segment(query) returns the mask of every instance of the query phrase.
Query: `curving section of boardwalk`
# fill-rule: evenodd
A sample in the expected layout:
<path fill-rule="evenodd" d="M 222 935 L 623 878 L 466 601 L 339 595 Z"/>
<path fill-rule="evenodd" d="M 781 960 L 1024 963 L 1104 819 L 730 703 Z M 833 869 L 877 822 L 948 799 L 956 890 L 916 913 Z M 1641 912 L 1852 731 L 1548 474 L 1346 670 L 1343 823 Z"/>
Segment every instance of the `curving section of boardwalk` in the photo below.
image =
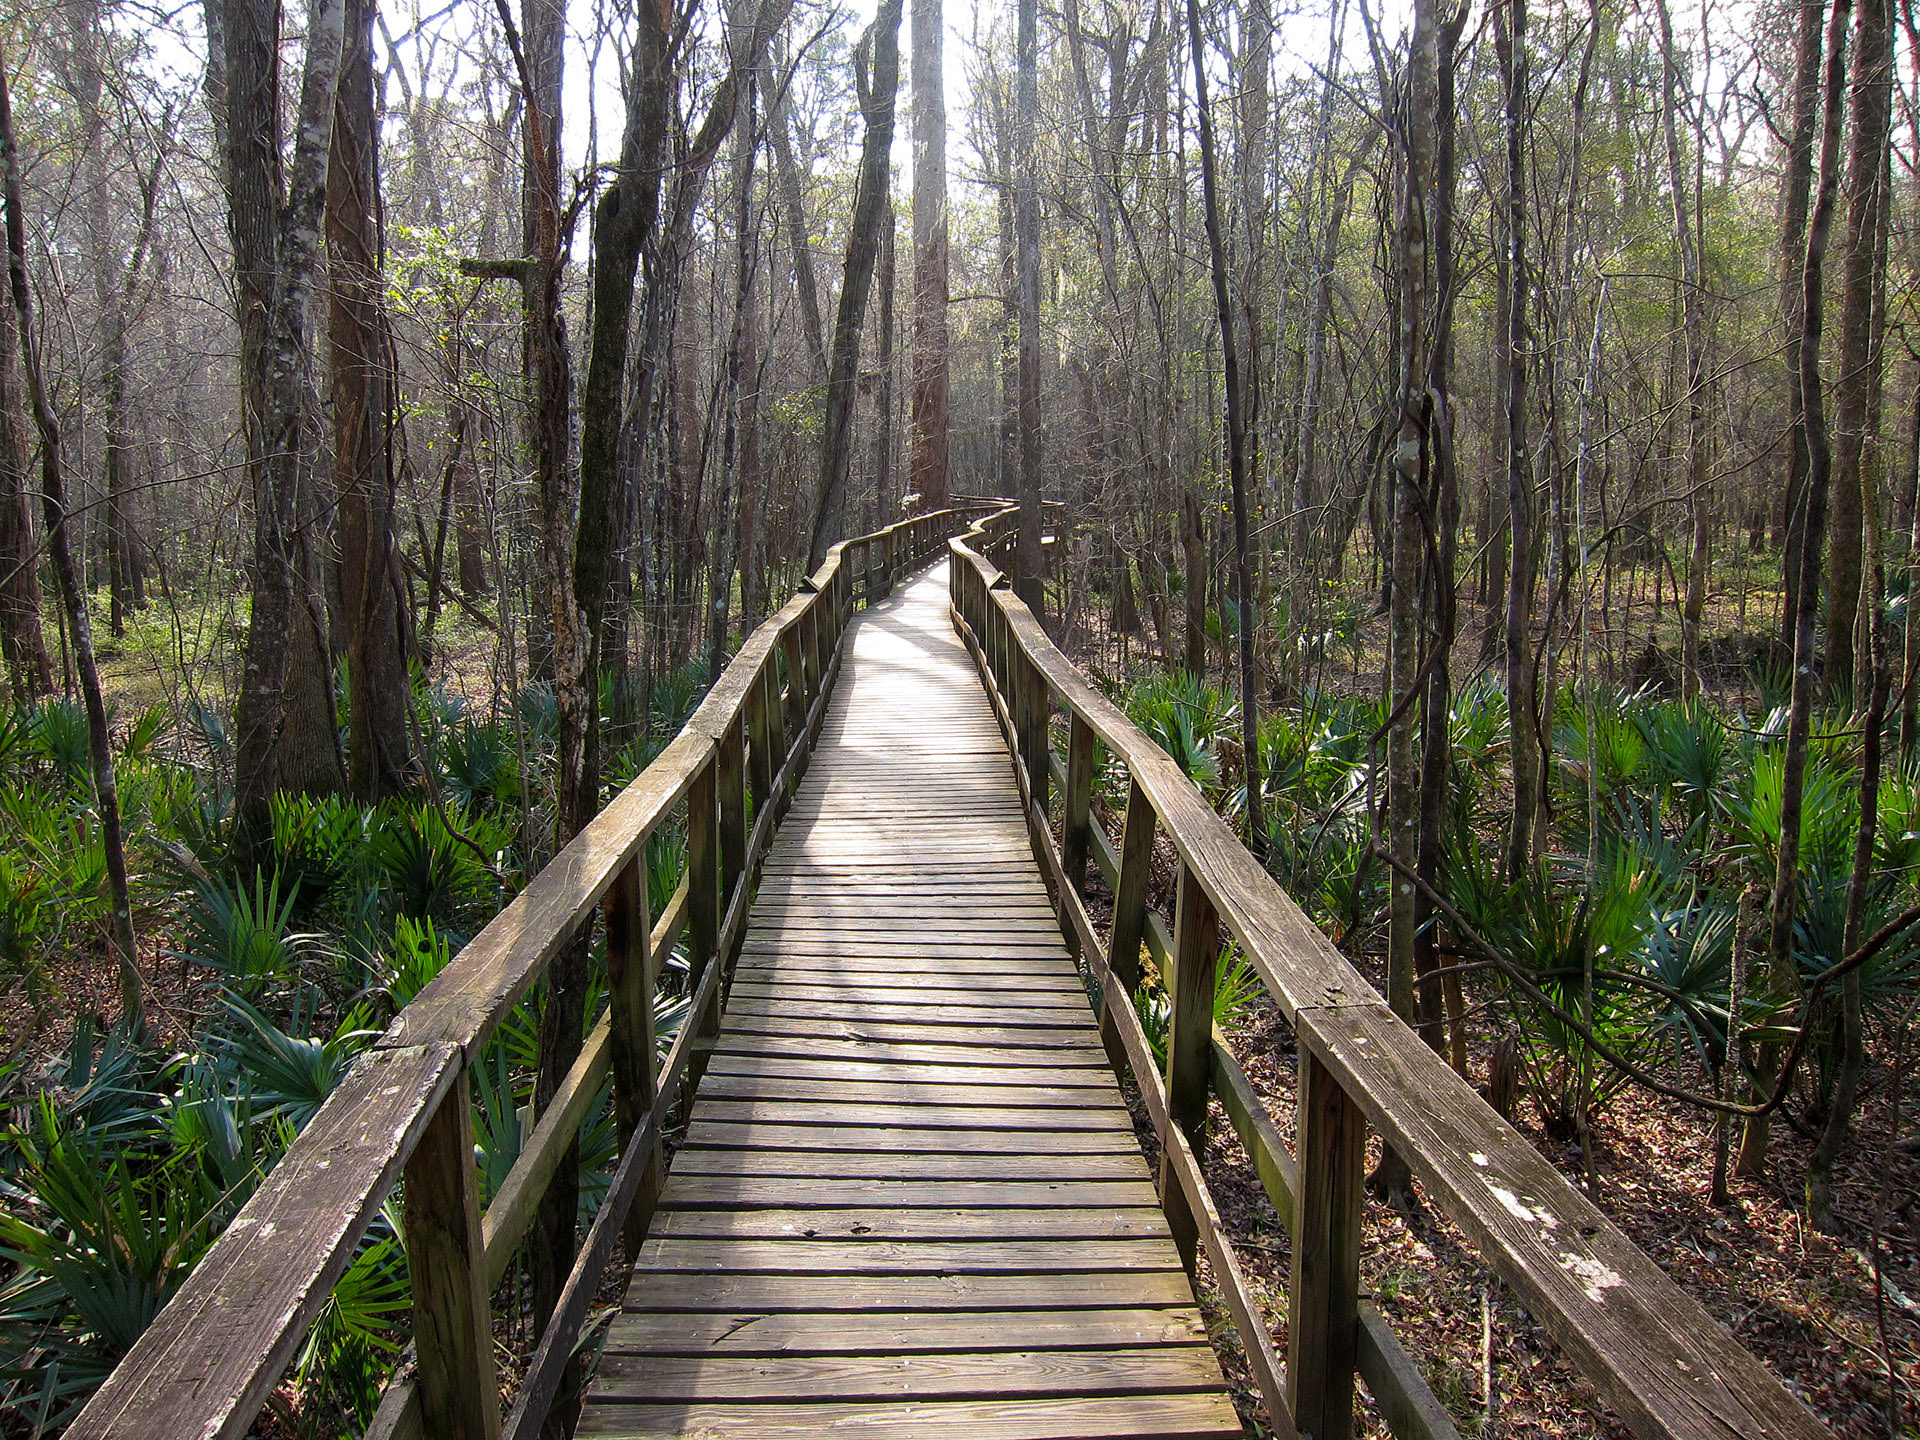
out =
<path fill-rule="evenodd" d="M 716 1048 L 586 1404 L 580 1434 L 631 1436 L 948 1435 L 990 1440 L 1237 1436 L 1241 1431 L 1026 837 L 1008 755 L 971 662 L 949 626 L 945 573 L 936 569 L 859 618 L 812 764 L 762 873 Z"/>

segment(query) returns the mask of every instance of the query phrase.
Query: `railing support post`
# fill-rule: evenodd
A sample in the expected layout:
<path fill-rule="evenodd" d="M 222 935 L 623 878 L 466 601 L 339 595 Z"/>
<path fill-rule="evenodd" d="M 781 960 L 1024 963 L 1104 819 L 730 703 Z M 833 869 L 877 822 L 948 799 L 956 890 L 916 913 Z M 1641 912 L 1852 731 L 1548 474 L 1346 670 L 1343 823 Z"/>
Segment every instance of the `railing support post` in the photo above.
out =
<path fill-rule="evenodd" d="M 1290 1402 L 1298 1431 L 1317 1440 L 1347 1440 L 1351 1437 L 1357 1343 L 1359 1264 L 1364 1178 L 1365 1126 L 1362 1113 L 1317 1055 L 1301 1044 L 1298 1062 L 1298 1173 L 1291 1261 L 1287 1377 Z"/>
<path fill-rule="evenodd" d="M 605 904 L 615 1114 L 623 1152 L 649 1113 L 657 1094 L 657 1061 L 652 1001 L 659 968 L 650 953 L 651 928 L 645 878 L 644 849 L 619 872 Z M 662 1157 L 657 1139 L 638 1191 L 623 1225 L 627 1254 L 639 1253 L 662 1179 Z"/>
<path fill-rule="evenodd" d="M 1196 1158 L 1204 1155 L 1212 1049 L 1213 1000 L 1219 944 L 1217 911 L 1191 867 L 1183 863 L 1179 870 L 1174 935 L 1174 975 L 1167 977 L 1171 1003 L 1166 1074 L 1169 1120 L 1186 1134 Z M 1190 1271 L 1194 1264 L 1198 1233 L 1190 1204 L 1176 1172 L 1163 1153 L 1160 1171 L 1161 1194 L 1175 1243 Z"/>
<path fill-rule="evenodd" d="M 405 1166 L 405 1213 L 421 1415 L 425 1434 L 456 1440 L 498 1440 L 501 1424 L 484 1263 L 468 1072 L 463 1064 Z"/>
<path fill-rule="evenodd" d="M 805 622 L 790 628 L 781 636 L 781 647 L 784 658 L 787 681 L 787 710 L 783 735 L 782 760 L 787 748 L 805 732 L 808 704 L 802 629 Z"/>
<path fill-rule="evenodd" d="M 773 737 L 778 728 L 777 705 L 777 658 L 770 650 L 748 692 L 746 705 L 748 734 L 748 772 L 755 819 L 770 805 L 773 780 L 781 762 Z"/>
<path fill-rule="evenodd" d="M 741 718 L 736 714 L 729 722 L 719 743 L 715 764 L 719 820 L 719 913 L 723 920 L 744 877 L 746 858 L 747 834 L 744 750 L 744 732 Z"/>
<path fill-rule="evenodd" d="M 1140 973 L 1139 957 L 1144 934 L 1147 896 L 1156 817 L 1146 793 L 1137 779 L 1131 780 L 1124 823 L 1109 942 L 1109 967 L 1115 979 L 1129 991 L 1138 984 Z M 1130 997 L 1123 996 L 1120 1003 L 1130 1003 Z"/>
<path fill-rule="evenodd" d="M 1075 710 L 1071 718 L 1063 800 L 1062 865 L 1068 884 L 1082 897 L 1086 895 L 1091 816 L 1091 796 L 1096 736 L 1088 722 Z"/>
<path fill-rule="evenodd" d="M 720 852 L 717 785 L 718 754 L 710 754 L 699 770 L 689 790 L 687 823 L 689 992 L 694 994 L 716 956 L 720 913 Z M 710 1013 L 689 1015 L 684 1023 L 693 1029 L 695 1039 L 708 1038 L 718 1032 L 718 988 Z M 685 1095 L 691 1097 L 704 1070 L 703 1058 L 697 1051 L 691 1058 Z"/>

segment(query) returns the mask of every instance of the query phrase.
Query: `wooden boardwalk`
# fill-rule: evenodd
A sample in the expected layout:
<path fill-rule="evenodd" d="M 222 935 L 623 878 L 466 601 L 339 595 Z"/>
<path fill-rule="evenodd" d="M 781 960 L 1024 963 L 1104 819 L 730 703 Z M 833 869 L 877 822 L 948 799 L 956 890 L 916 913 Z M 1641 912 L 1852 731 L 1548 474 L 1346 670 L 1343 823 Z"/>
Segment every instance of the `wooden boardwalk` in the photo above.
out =
<path fill-rule="evenodd" d="M 946 572 L 940 567 L 859 618 L 814 758 L 763 869 L 715 1052 L 586 1404 L 580 1433 L 624 1436 L 951 1435 L 1003 1440 L 1240 1435 L 1237 1419 L 1029 846 L 1007 751 L 976 673 L 949 623 Z"/>

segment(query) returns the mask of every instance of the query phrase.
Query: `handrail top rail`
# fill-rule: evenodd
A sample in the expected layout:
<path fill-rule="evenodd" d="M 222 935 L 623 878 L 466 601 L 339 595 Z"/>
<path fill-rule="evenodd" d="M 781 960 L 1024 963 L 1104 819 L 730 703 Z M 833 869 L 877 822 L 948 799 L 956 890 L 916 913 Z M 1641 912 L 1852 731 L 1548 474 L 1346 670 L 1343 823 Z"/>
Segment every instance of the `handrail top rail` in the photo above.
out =
<path fill-rule="evenodd" d="M 952 560 L 972 570 L 1021 653 L 1053 694 L 1125 763 L 1185 866 L 1281 1009 L 1302 1047 L 1330 1070 L 1373 1127 L 1406 1159 L 1443 1209 L 1545 1322 L 1614 1408 L 1642 1435 L 1725 1440 L 1729 1437 L 1817 1437 L 1828 1433 L 1810 1411 L 1554 1167 L 1401 1019 L 1253 856 L 1169 756 L 1081 674 L 977 545 L 1010 516 L 1003 510 L 948 541 Z"/>

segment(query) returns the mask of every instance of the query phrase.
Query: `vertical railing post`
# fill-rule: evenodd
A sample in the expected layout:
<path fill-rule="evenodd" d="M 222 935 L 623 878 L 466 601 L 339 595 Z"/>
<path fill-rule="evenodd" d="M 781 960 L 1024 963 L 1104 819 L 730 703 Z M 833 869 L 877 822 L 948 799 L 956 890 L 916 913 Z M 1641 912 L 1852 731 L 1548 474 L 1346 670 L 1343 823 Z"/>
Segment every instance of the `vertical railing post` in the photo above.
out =
<path fill-rule="evenodd" d="M 700 766 L 688 793 L 687 841 L 688 889 L 687 911 L 690 993 L 697 990 L 709 967 L 716 959 L 720 913 L 720 846 L 718 816 L 718 753 L 716 748 Z M 696 1039 L 712 1036 L 718 1029 L 718 989 L 710 1013 L 689 1015 L 684 1023 L 692 1027 Z M 690 1057 L 689 1079 L 682 1092 L 691 1097 L 705 1066 L 698 1051 Z"/>
<path fill-rule="evenodd" d="M 1140 953 L 1145 930 L 1146 906 L 1156 819 L 1151 803 L 1136 777 L 1130 783 L 1121 844 L 1120 861 L 1114 889 L 1113 914 L 1109 939 L 1109 967 L 1117 981 L 1130 992 L 1138 983 L 1140 975 Z M 1118 1003 L 1129 1003 L 1129 997 L 1122 996 Z"/>
<path fill-rule="evenodd" d="M 1169 1121 L 1185 1133 L 1197 1158 L 1204 1153 L 1211 1057 L 1214 985 L 1219 946 L 1216 909 L 1190 866 L 1182 862 L 1179 873 L 1175 919 L 1173 975 L 1167 978 L 1171 1006 L 1167 1050 L 1167 1088 Z M 1162 1199 L 1177 1248 L 1189 1270 L 1194 1265 L 1197 1232 L 1189 1200 L 1163 1149 L 1160 1174 Z"/>
<path fill-rule="evenodd" d="M 805 731 L 808 703 L 806 691 L 804 650 L 802 622 L 786 629 L 780 639 L 787 680 L 787 713 L 785 717 L 782 751 L 783 764 L 786 751 Z"/>
<path fill-rule="evenodd" d="M 779 764 L 776 751 L 775 732 L 778 728 L 777 701 L 777 656 L 770 648 L 747 695 L 748 753 L 749 775 L 755 820 L 770 802 L 773 779 Z"/>
<path fill-rule="evenodd" d="M 1022 752 L 1032 804 L 1043 819 L 1047 814 L 1051 775 L 1049 738 L 1051 705 L 1050 687 L 1044 672 L 1015 643 L 1012 659 L 1020 701 L 1016 714 Z"/>
<path fill-rule="evenodd" d="M 1092 728 L 1077 711 L 1071 717 L 1063 799 L 1062 864 L 1068 885 L 1079 895 L 1085 896 L 1090 838 L 1092 782 L 1096 737 Z"/>
<path fill-rule="evenodd" d="M 1303 1043 L 1299 1049 L 1296 1153 L 1298 1165 L 1290 1281 L 1287 1383 L 1296 1427 L 1316 1440 L 1348 1440 L 1352 1433 L 1365 1143 L 1364 1118 L 1330 1069 Z"/>
<path fill-rule="evenodd" d="M 419 1393 L 424 1433 L 458 1440 L 498 1440 L 501 1425 L 483 1250 L 468 1071 L 463 1062 L 405 1166 L 405 1214 Z"/>
<path fill-rule="evenodd" d="M 715 763 L 719 822 L 719 914 L 723 918 L 745 876 L 747 834 L 744 750 L 745 746 L 742 719 L 737 713 L 728 724 L 720 741 Z"/>
<path fill-rule="evenodd" d="M 802 623 L 804 690 L 805 702 L 802 710 L 803 728 L 821 684 L 821 613 L 832 604 L 833 598 L 831 594 L 823 594 L 816 597 L 807 607 Z"/>
<path fill-rule="evenodd" d="M 612 1063 L 616 1120 L 623 1152 L 650 1112 L 657 1094 L 657 1059 L 652 1001 L 659 968 L 651 955 L 651 925 L 646 888 L 644 843 L 634 858 L 621 868 L 605 901 Z M 643 1180 L 623 1225 L 627 1254 L 636 1254 L 645 1235 L 661 1182 L 663 1156 L 656 1136 Z"/>

